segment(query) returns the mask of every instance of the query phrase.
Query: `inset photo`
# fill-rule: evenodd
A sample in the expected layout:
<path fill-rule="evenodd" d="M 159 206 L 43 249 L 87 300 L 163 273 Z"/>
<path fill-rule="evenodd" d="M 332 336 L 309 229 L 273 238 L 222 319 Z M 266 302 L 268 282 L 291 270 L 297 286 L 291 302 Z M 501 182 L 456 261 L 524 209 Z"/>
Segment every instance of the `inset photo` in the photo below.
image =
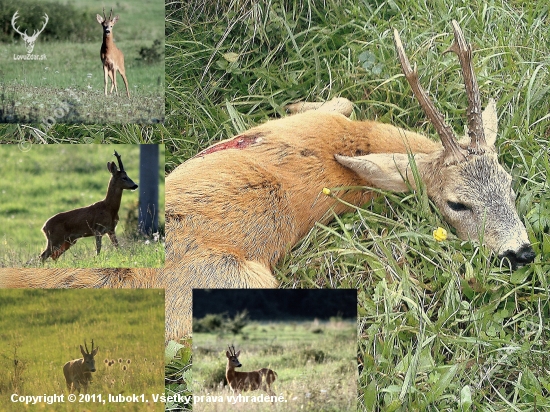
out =
<path fill-rule="evenodd" d="M 194 289 L 193 294 L 193 390 L 195 411 L 222 411 L 231 410 L 264 411 L 347 411 L 356 409 L 358 368 L 357 357 L 357 291 L 353 289 L 312 290 L 302 289 Z"/>
<path fill-rule="evenodd" d="M 159 289 L 78 289 L 60 290 L 0 289 L 0 369 L 0 411 L 28 410 L 29 406 L 50 411 L 76 411 L 101 409 L 107 411 L 164 411 L 159 394 L 164 394 L 164 291 Z"/>
<path fill-rule="evenodd" d="M 45 133 L 55 123 L 111 124 L 116 123 L 163 123 L 165 110 L 164 101 L 164 1 L 131 0 L 110 3 L 81 0 L 69 3 L 58 0 L 24 0 L 17 2 L 3 1 L 0 36 L 0 76 L 1 100 L 0 123 L 36 123 Z"/>
<path fill-rule="evenodd" d="M 0 173 L 4 176 L 0 185 L 0 218 L 3 223 L 0 229 L 0 267 L 110 268 L 128 267 L 164 267 L 164 145 L 91 145 L 0 145 Z"/>

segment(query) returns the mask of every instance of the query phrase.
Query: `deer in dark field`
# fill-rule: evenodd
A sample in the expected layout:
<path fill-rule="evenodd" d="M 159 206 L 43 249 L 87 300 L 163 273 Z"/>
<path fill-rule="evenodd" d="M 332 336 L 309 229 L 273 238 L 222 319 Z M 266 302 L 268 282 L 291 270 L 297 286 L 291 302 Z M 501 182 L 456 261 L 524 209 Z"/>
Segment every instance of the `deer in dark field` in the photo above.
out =
<path fill-rule="evenodd" d="M 277 373 L 270 369 L 264 368 L 255 371 L 247 372 L 236 372 L 234 368 L 243 366 L 238 359 L 241 351 L 235 352 L 234 346 L 230 346 L 226 352 L 227 361 L 226 372 L 226 377 L 228 384 L 233 392 L 249 391 L 260 389 L 265 390 L 270 396 L 275 394 L 271 388 L 271 384 L 277 379 Z"/>
<path fill-rule="evenodd" d="M 319 222 L 327 223 L 335 215 L 352 209 L 345 203 L 360 206 L 375 196 L 372 191 L 351 190 L 337 192 L 343 203 L 323 194 L 323 188 L 366 186 L 402 192 L 416 188 L 412 159 L 429 196 L 461 238 L 477 240 L 482 234 L 484 243 L 514 268 L 531 262 L 536 258 L 516 209 L 511 175 L 498 163 L 496 146 L 497 124 L 496 104 L 490 103 L 482 115 L 479 93 L 472 66 L 472 53 L 457 23 L 453 22 L 455 42 L 451 49 L 460 58 L 468 99 L 468 137 L 458 141 L 419 83 L 416 71 L 412 70 L 397 32 L 394 36 L 399 59 L 411 88 L 441 137 L 441 144 L 419 134 L 375 121 L 352 121 L 347 118 L 353 107 L 347 99 L 338 99 L 322 104 L 294 104 L 289 110 L 317 109 L 270 121 L 229 139 L 213 145 L 173 170 L 166 178 L 166 253 L 165 268 L 157 271 L 135 269 L 120 275 L 90 270 L 70 273 L 59 270 L 42 274 L 13 270 L 4 276 L 4 283 L 11 287 L 78 287 L 83 284 L 101 287 L 166 287 L 166 339 L 179 339 L 191 333 L 192 288 L 210 288 L 277 287 L 277 282 L 271 271 L 284 254 L 305 236 Z"/>
<path fill-rule="evenodd" d="M 81 344 L 80 348 L 83 358 L 73 360 L 68 362 L 63 366 L 63 370 L 66 381 L 67 387 L 72 394 L 76 389 L 79 393 L 81 388 L 85 394 L 89 385 L 92 380 L 92 372 L 96 372 L 95 362 L 94 358 L 98 351 L 99 347 L 94 348 L 94 343 L 92 338 L 92 352 L 89 351 L 85 342 L 85 351 Z"/>
<path fill-rule="evenodd" d="M 118 248 L 118 241 L 115 234 L 115 229 L 119 219 L 118 212 L 120 207 L 122 194 L 125 189 L 134 190 L 139 187 L 128 176 L 124 170 L 120 155 L 115 150 L 114 155 L 117 159 L 120 170 L 118 170 L 114 162 L 107 162 L 107 168 L 111 175 L 105 199 L 88 206 L 57 214 L 46 221 L 42 229 L 47 241 L 46 249 L 40 255 L 41 262 L 50 257 L 55 260 L 75 243 L 78 238 L 96 236 L 96 252 L 99 256 L 101 248 L 102 236 L 107 234 L 114 246 Z"/>

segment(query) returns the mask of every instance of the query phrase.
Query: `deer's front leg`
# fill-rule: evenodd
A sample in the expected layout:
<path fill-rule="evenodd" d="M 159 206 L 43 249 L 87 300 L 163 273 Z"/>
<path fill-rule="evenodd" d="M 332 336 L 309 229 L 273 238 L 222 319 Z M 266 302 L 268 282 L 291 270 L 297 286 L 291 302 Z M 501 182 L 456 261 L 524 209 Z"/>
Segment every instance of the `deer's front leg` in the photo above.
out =
<path fill-rule="evenodd" d="M 100 234 L 96 235 L 95 234 L 96 244 L 96 255 L 99 255 L 101 250 L 102 235 Z"/>
<path fill-rule="evenodd" d="M 105 96 L 107 96 L 108 82 L 109 76 L 109 72 L 107 66 L 108 65 L 104 65 L 104 85 L 105 89 L 104 92 Z"/>

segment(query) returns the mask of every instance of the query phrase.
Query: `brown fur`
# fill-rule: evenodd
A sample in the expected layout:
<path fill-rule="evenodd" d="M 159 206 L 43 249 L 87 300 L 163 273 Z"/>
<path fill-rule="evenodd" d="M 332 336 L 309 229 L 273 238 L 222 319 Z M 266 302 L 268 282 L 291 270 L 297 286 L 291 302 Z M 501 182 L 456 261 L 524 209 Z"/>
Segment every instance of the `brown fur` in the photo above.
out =
<path fill-rule="evenodd" d="M 118 15 L 112 18 L 112 8 L 111 11 L 111 15 L 108 20 L 103 9 L 104 16 L 97 14 L 97 22 L 102 25 L 103 31 L 103 41 L 100 52 L 100 55 L 104 70 L 104 74 L 105 96 L 107 96 L 108 80 L 110 78 L 112 83 L 110 93 L 112 94 L 114 88 L 117 95 L 118 93 L 116 78 L 117 70 L 124 80 L 128 98 L 130 97 L 128 83 L 125 73 L 124 60 L 124 55 L 116 46 L 114 42 L 112 29 L 114 25 L 119 19 Z"/>
<path fill-rule="evenodd" d="M 40 260 L 45 261 L 50 255 L 54 261 L 80 238 L 96 236 L 96 253 L 100 254 L 102 236 L 107 234 L 114 246 L 118 246 L 115 229 L 119 219 L 118 213 L 120 206 L 123 190 L 128 189 L 135 190 L 138 186 L 129 178 L 124 170 L 119 171 L 114 163 L 108 161 L 107 168 L 111 175 L 105 199 L 88 206 L 57 214 L 46 221 L 42 229 L 47 241 L 46 249 L 40 254 Z"/>
<path fill-rule="evenodd" d="M 271 384 L 277 379 L 277 373 L 270 369 L 264 368 L 255 371 L 247 372 L 239 372 L 235 370 L 236 367 L 240 367 L 242 366 L 238 359 L 240 352 L 235 353 L 233 347 L 233 352 L 226 351 L 227 362 L 226 371 L 226 377 L 228 384 L 233 392 L 250 391 L 261 389 L 267 392 L 271 396 L 275 395 L 271 388 Z"/>
<path fill-rule="evenodd" d="M 97 354 L 99 347 L 93 349 L 93 339 L 92 341 L 92 351 L 90 352 L 86 348 L 86 352 L 80 344 L 80 348 L 83 358 L 73 360 L 68 362 L 63 366 L 63 370 L 68 390 L 72 393 L 76 390 L 80 392 L 81 388 L 85 394 L 87 391 L 88 387 L 92 380 L 92 373 L 96 371 L 94 356 Z"/>

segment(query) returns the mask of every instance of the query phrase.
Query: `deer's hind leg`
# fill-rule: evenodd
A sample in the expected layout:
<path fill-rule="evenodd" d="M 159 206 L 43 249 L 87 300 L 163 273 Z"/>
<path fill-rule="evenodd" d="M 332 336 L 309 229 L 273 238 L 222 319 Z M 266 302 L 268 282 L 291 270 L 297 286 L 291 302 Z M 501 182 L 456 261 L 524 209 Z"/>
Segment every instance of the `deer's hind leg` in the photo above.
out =
<path fill-rule="evenodd" d="M 129 96 L 130 98 L 128 83 L 125 73 L 124 67 L 120 68 L 119 67 L 119 72 L 124 82 L 126 89 L 128 98 Z"/>
<path fill-rule="evenodd" d="M 344 116 L 348 117 L 351 115 L 353 108 L 353 103 L 345 98 L 338 97 L 325 102 L 299 102 L 291 104 L 286 106 L 286 110 L 291 114 L 301 113 L 312 110 L 316 110 L 324 112 L 337 113 L 343 114 Z"/>
<path fill-rule="evenodd" d="M 114 246 L 118 248 L 119 244 L 118 245 L 118 240 L 114 231 L 112 232 L 108 232 L 107 234 L 113 245 Z"/>

